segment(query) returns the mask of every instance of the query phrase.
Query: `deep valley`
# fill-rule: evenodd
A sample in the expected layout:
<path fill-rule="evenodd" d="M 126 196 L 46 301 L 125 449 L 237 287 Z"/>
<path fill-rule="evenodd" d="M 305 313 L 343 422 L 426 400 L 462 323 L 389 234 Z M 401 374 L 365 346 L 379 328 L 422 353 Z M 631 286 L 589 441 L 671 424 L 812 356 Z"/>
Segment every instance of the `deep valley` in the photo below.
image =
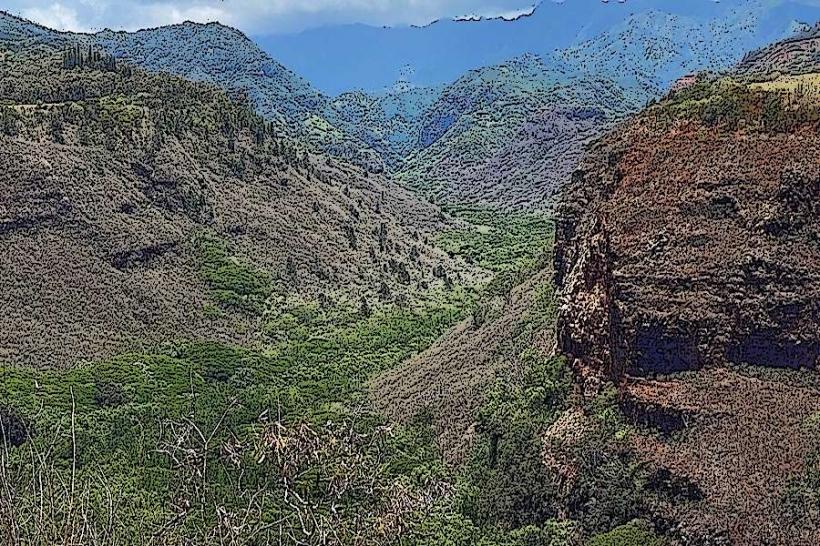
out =
<path fill-rule="evenodd" d="M 442 21 L 421 27 L 320 26 L 300 34 L 258 37 L 216 22 L 187 22 L 136 31 L 70 32 L 0 11 L 0 539 L 2 545 L 711 546 L 813 546 L 820 541 L 820 6 L 812 0 L 611 3 L 542 3 L 521 17 Z M 362 65 L 354 70 L 341 55 L 376 36 L 383 49 L 361 52 Z M 447 40 L 464 40 L 433 61 L 424 50 Z M 336 44 L 325 73 L 314 72 L 324 44 Z M 501 58 L 482 44 L 495 39 L 512 53 Z M 284 66 L 308 66 L 315 83 Z"/>

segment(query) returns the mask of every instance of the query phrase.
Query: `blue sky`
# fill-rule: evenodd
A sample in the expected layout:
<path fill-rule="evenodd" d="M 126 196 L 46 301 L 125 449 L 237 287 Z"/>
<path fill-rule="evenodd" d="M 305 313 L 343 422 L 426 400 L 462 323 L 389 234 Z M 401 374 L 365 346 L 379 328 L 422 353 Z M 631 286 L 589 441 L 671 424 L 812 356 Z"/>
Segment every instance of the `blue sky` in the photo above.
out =
<path fill-rule="evenodd" d="M 131 30 L 181 22 L 187 20 L 202 22 L 217 21 L 234 26 L 252 34 L 281 33 L 295 32 L 306 28 L 337 23 L 364 23 L 379 25 L 425 24 L 435 19 L 462 16 L 501 16 L 510 17 L 530 9 L 535 0 L 3 0 L 2 9 L 59 30 L 94 31 L 104 28 Z"/>

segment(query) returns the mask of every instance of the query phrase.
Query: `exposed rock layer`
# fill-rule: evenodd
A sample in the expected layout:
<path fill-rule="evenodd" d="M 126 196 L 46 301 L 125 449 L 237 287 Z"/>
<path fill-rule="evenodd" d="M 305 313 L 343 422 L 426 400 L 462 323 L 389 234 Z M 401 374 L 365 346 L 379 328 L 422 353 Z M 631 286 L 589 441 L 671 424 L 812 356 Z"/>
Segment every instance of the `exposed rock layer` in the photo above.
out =
<path fill-rule="evenodd" d="M 666 523 L 670 535 L 685 544 L 816 545 L 820 532 L 816 521 L 797 520 L 784 501 L 790 483 L 804 473 L 813 444 L 805 424 L 820 411 L 820 227 L 820 107 L 809 78 L 769 75 L 763 84 L 751 84 L 737 77 L 693 82 L 597 143 L 564 191 L 557 224 L 555 262 L 559 295 L 558 346 L 569 356 L 588 400 L 606 380 L 617 384 L 622 412 L 637 430 L 630 441 L 636 456 L 682 485 L 680 500 L 652 502 L 655 520 Z M 783 65 L 787 70 L 806 71 L 805 40 L 793 40 L 747 58 L 746 65 L 758 61 L 764 72 L 784 59 L 800 59 L 799 66 Z M 777 50 L 793 52 L 785 58 Z"/>
<path fill-rule="evenodd" d="M 613 380 L 623 375 L 660 375 L 728 364 L 755 365 L 788 368 L 816 368 L 820 351 L 820 222 L 820 139 L 815 128 L 806 125 L 791 135 L 731 132 L 687 121 L 666 132 L 654 132 L 649 120 L 638 121 L 599 144 L 566 193 L 557 232 L 556 271 L 562 293 L 559 338 L 560 348 L 583 363 L 582 371 Z"/>

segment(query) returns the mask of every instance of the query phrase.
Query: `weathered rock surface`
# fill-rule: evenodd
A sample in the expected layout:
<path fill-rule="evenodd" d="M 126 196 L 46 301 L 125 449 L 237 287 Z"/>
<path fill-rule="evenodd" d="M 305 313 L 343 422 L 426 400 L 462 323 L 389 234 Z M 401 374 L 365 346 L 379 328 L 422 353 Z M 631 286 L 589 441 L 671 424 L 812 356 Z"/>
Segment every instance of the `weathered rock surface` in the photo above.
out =
<path fill-rule="evenodd" d="M 581 363 L 582 373 L 615 380 L 623 375 L 653 376 L 730 364 L 755 365 L 783 368 L 816 368 L 820 354 L 820 198 L 820 141 L 815 128 L 807 126 L 792 134 L 744 134 L 687 123 L 663 133 L 653 132 L 649 120 L 638 121 L 597 146 L 567 192 L 557 231 L 556 270 L 562 293 L 558 344 Z"/>
<path fill-rule="evenodd" d="M 555 269 L 559 293 L 558 346 L 570 359 L 587 400 L 599 393 L 605 381 L 617 385 L 621 410 L 638 431 L 630 440 L 637 457 L 682 484 L 680 501 L 656 501 L 656 521 L 668 522 L 670 534 L 684 544 L 817 545 L 820 531 L 815 521 L 795 521 L 783 504 L 789 484 L 804 472 L 813 445 L 804 423 L 820 411 L 820 180 L 820 109 L 816 93 L 793 84 L 793 79 L 769 76 L 764 86 L 735 79 L 696 84 L 650 109 L 595 144 L 563 193 L 556 233 Z"/>

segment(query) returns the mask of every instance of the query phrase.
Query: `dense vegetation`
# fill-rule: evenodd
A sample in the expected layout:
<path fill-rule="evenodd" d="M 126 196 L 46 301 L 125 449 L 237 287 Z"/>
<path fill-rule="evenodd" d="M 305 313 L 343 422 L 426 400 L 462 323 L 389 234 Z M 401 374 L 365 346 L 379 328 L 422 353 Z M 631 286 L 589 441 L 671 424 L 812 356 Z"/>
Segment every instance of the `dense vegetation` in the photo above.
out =
<path fill-rule="evenodd" d="M 664 124 L 679 120 L 697 120 L 710 127 L 718 126 L 734 130 L 738 129 L 763 132 L 786 133 L 793 131 L 801 125 L 817 123 L 820 119 L 817 97 L 820 88 L 816 74 L 798 77 L 771 77 L 767 81 L 751 83 L 742 79 L 704 75 L 693 85 L 676 92 L 660 105 L 648 110 L 648 115 Z"/>
<path fill-rule="evenodd" d="M 139 536 L 173 544 L 183 536 L 201 543 L 232 538 L 246 544 L 269 543 L 281 533 L 300 541 L 331 529 L 351 539 L 374 523 L 357 519 L 388 517 L 378 511 L 395 488 L 406 487 L 408 496 L 424 489 L 437 471 L 428 445 L 415 436 L 424 431 L 394 431 L 366 409 L 362 386 L 366 378 L 429 344 L 458 317 L 464 305 L 455 294 L 434 307 L 411 310 L 385 308 L 363 318 L 356 309 L 321 309 L 315 306 L 295 306 L 281 312 L 267 325 L 270 335 L 262 350 L 251 350 L 210 342 L 178 343 L 62 371 L 2 370 L 3 425 L 19 439 L 21 426 L 31 437 L 22 447 L 4 450 L 2 461 L 4 476 L 3 519 L 14 522 L 4 540 L 46 544 L 83 533 L 107 545 Z"/>
<path fill-rule="evenodd" d="M 200 273 L 212 290 L 212 297 L 223 306 L 234 307 L 251 312 L 262 313 L 265 309 L 267 300 L 274 294 L 273 280 L 270 274 L 232 256 L 228 243 L 208 233 L 202 233 L 193 241 L 199 263 Z"/>
<path fill-rule="evenodd" d="M 466 227 L 441 234 L 438 241 L 439 245 L 450 253 L 464 256 L 468 260 L 497 273 L 522 269 L 530 271 L 543 264 L 542 260 L 553 236 L 554 229 L 552 220 L 547 215 L 535 213 L 504 213 L 495 209 L 470 206 L 451 206 L 444 209 L 451 214 L 468 222 Z"/>
<path fill-rule="evenodd" d="M 186 540 L 201 544 L 361 544 L 525 546 L 579 544 L 583 537 L 611 529 L 641 515 L 637 495 L 640 472 L 624 456 L 617 439 L 625 430 L 611 399 L 599 402 L 596 441 L 589 444 L 588 481 L 573 489 L 572 512 L 563 513 L 567 495 L 556 487 L 557 475 L 542 462 L 542 435 L 568 406 L 572 376 L 564 361 L 512 343 L 523 365 L 521 380 L 496 384 L 478 418 L 478 438 L 463 470 L 446 466 L 438 455 L 435 437 L 423 412 L 409 427 L 392 426 L 370 409 L 364 387 L 368 379 L 426 347 L 473 307 L 476 292 L 455 286 L 426 298 L 423 306 L 361 305 L 306 300 L 280 290 L 265 272 L 233 257 L 227 242 L 203 232 L 194 242 L 202 278 L 210 285 L 218 309 L 238 308 L 260 318 L 259 337 L 251 349 L 210 341 L 179 341 L 64 370 L 2 369 L 0 384 L 0 423 L 6 440 L 0 459 L 3 481 L 0 517 L 13 523 L 1 538 L 14 543 L 48 544 L 79 536 L 88 544 L 130 543 L 137 536 L 145 543 L 176 544 Z M 501 277 L 543 266 L 553 227 L 547 218 L 464 209 L 455 212 L 472 223 L 461 231 L 442 235 L 442 244 L 455 254 L 484 259 Z M 555 319 L 551 288 L 546 285 L 529 315 L 528 328 L 547 328 Z M 604 504 L 586 505 L 591 498 L 604 498 Z M 606 544 L 633 544 L 616 538 Z M 492 288 L 481 297 L 497 297 Z"/>
<path fill-rule="evenodd" d="M 263 146 L 295 163 L 297 159 L 296 143 L 275 138 L 276 126 L 255 114 L 239 96 L 232 99 L 221 90 L 166 75 L 154 75 L 134 70 L 128 65 L 118 65 L 109 57 L 94 49 L 85 50 L 70 48 L 60 54 L 52 52 L 23 52 L 8 57 L 0 67 L 0 128 L 5 135 L 14 136 L 21 134 L 33 138 L 45 136 L 58 143 L 76 142 L 84 146 L 103 146 L 112 149 L 122 146 L 137 147 L 148 153 L 154 152 L 171 137 L 195 139 L 200 142 L 233 148 L 237 140 L 250 132 L 256 145 Z"/>

